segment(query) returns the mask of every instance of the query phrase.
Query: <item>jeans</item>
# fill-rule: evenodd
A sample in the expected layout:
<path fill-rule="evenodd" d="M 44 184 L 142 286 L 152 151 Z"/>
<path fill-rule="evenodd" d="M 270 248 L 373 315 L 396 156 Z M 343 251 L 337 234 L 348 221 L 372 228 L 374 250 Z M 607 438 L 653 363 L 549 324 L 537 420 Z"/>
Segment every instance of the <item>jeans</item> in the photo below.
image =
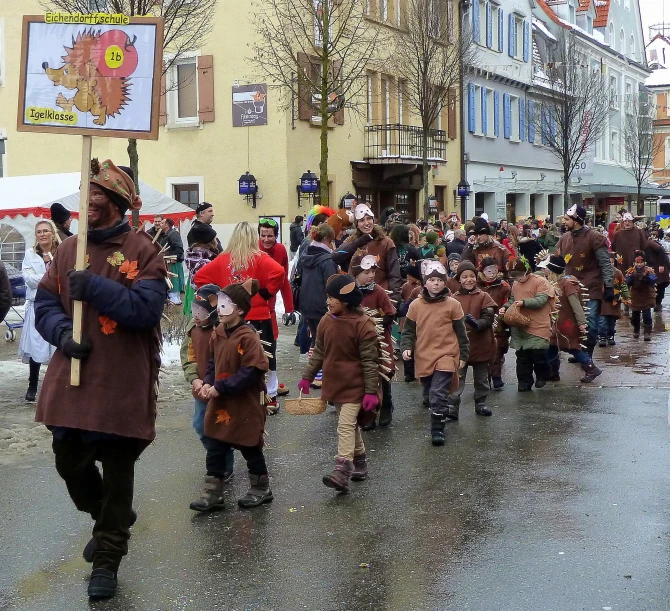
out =
<path fill-rule="evenodd" d="M 436 370 L 432 375 L 420 379 L 424 389 L 424 395 L 428 395 L 431 412 L 436 415 L 446 416 L 449 411 L 449 389 L 455 372 L 449 372 Z"/>
<path fill-rule="evenodd" d="M 640 324 L 640 318 L 642 315 L 642 321 L 645 326 L 651 327 L 653 323 L 652 314 L 651 308 L 647 308 L 641 311 L 639 310 L 631 312 L 631 323 L 633 327 L 639 330 Z"/>
<path fill-rule="evenodd" d="M 560 365 L 559 350 L 558 346 L 551 345 L 547 351 L 547 359 L 549 366 L 554 368 L 557 372 Z M 590 363 L 592 359 L 584 350 L 571 349 L 566 351 L 574 357 L 578 364 L 583 365 Z"/>
<path fill-rule="evenodd" d="M 261 447 L 235 446 L 216 439 L 205 436 L 203 442 L 207 450 L 206 463 L 207 471 L 207 475 L 222 478 L 224 474 L 230 471 L 228 467 L 228 456 L 232 454 L 234 448 L 239 450 L 242 454 L 246 461 L 249 473 L 253 475 L 267 475 L 267 469 L 263 453 Z"/>
<path fill-rule="evenodd" d="M 585 303 L 585 311 L 588 327 L 586 344 L 588 353 L 592 354 L 597 343 L 598 331 L 598 323 L 601 300 L 591 299 Z"/>
<path fill-rule="evenodd" d="M 116 573 L 123 556 L 127 555 L 134 487 L 134 466 L 139 457 L 149 444 L 147 440 L 123 437 L 85 441 L 80 431 L 73 430 L 64 438 L 54 437 L 52 445 L 57 472 L 65 482 L 70 496 L 78 510 L 89 513 L 95 521 L 93 536 L 96 542 L 96 549 L 93 555 L 93 568 L 104 568 Z M 102 476 L 95 462 L 101 462 L 103 471 Z"/>
<path fill-rule="evenodd" d="M 207 404 L 199 399 L 195 399 L 194 411 L 192 424 L 195 431 L 206 450 L 209 449 L 205 441 L 206 438 L 204 432 L 204 420 Z M 232 447 L 224 459 L 226 472 L 232 472 L 234 467 L 234 453 Z"/>
<path fill-rule="evenodd" d="M 600 315 L 598 319 L 598 335 L 602 337 L 614 337 L 615 333 L 617 319 L 613 316 L 606 316 Z"/>

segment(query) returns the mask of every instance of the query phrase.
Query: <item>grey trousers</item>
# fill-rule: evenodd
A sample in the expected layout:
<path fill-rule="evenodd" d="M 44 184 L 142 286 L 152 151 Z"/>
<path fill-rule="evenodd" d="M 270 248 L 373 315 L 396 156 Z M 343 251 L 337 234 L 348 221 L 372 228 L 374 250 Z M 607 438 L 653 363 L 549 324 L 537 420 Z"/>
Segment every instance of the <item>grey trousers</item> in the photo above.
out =
<path fill-rule="evenodd" d="M 423 377 L 420 379 L 423 387 L 424 396 L 428 396 L 429 399 L 430 409 L 433 414 L 446 416 L 448 409 L 449 388 L 454 374 L 454 372 L 436 371 L 431 376 Z"/>
<path fill-rule="evenodd" d="M 470 364 L 469 366 L 472 368 L 474 381 L 474 399 L 475 403 L 486 398 L 490 390 L 489 381 L 488 362 Z M 454 405 L 459 405 L 465 387 L 468 365 L 459 371 L 459 388 L 454 392 L 449 394 L 449 402 Z"/>

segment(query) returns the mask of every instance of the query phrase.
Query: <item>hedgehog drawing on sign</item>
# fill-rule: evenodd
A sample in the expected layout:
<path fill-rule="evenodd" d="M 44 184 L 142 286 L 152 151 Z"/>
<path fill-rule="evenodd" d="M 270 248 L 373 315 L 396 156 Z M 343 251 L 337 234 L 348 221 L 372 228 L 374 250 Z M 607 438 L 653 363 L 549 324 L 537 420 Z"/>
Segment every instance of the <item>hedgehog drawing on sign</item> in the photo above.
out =
<path fill-rule="evenodd" d="M 76 38 L 72 37 L 72 47 L 65 47 L 64 64 L 59 68 L 50 68 L 48 62 L 41 64 L 47 76 L 54 85 L 77 91 L 70 99 L 60 92 L 56 98 L 56 105 L 62 109 L 70 112 L 75 108 L 84 113 L 90 112 L 95 118 L 92 123 L 104 127 L 108 118 L 119 114 L 131 99 L 129 92 L 130 83 L 128 79 L 137 67 L 138 61 L 137 51 L 134 45 L 136 37 L 131 40 L 126 33 L 120 30 L 112 30 L 104 33 L 90 29 L 79 33 Z"/>

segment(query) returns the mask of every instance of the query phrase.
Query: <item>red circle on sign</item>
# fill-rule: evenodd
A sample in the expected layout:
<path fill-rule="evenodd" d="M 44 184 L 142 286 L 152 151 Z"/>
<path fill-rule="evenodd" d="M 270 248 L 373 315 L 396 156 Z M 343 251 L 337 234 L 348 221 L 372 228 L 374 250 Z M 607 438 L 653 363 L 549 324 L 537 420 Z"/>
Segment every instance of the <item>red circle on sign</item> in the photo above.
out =
<path fill-rule="evenodd" d="M 124 78 L 128 77 L 136 70 L 138 63 L 138 56 L 136 48 L 134 45 L 136 38 L 131 41 L 128 35 L 123 30 L 111 30 L 99 36 L 93 55 L 97 70 L 104 77 L 109 77 Z M 122 51 L 119 56 L 112 59 L 116 61 L 110 61 L 110 52 L 114 56 L 114 49 L 109 49 L 113 47 L 117 47 Z"/>

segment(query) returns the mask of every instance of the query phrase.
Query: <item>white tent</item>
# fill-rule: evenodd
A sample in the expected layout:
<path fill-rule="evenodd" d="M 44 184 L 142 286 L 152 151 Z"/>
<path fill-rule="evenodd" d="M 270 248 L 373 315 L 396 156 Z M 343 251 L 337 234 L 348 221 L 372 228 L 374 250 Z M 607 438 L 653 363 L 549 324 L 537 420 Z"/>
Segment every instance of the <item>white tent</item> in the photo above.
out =
<path fill-rule="evenodd" d="M 58 201 L 72 213 L 73 220 L 71 230 L 76 233 L 79 199 L 80 173 L 73 173 L 51 174 L 0 178 L 0 223 L 15 228 L 23 237 L 27 245 L 32 245 L 34 241 L 34 226 L 38 219 L 50 217 L 50 205 Z M 157 213 L 172 219 L 178 226 L 184 242 L 195 213 L 192 209 L 161 193 L 140 179 L 140 195 L 143 203 L 140 213 L 140 220 L 150 222 Z"/>

